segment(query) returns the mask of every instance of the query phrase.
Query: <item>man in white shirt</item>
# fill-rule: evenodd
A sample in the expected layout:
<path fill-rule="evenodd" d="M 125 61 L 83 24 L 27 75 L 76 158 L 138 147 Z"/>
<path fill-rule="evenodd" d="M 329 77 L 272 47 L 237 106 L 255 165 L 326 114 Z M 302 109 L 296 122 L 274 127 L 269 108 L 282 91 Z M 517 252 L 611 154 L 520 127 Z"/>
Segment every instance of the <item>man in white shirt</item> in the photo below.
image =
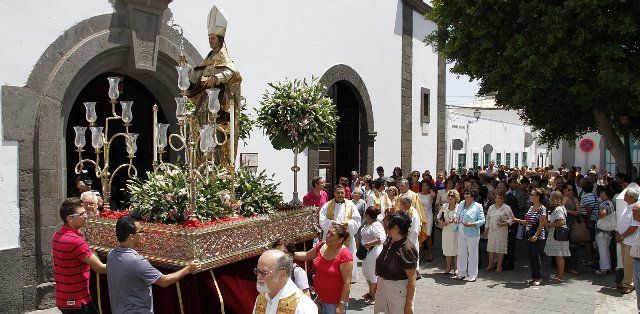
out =
<path fill-rule="evenodd" d="M 253 313 L 258 314 L 293 313 L 297 314 L 310 313 L 317 313 L 318 309 L 314 302 L 297 287 L 291 280 L 291 272 L 293 268 L 293 261 L 291 256 L 279 250 L 268 250 L 262 254 L 254 271 L 257 277 L 257 289 L 260 294 L 257 298 L 254 307 Z"/>
<path fill-rule="evenodd" d="M 421 223 L 420 216 L 418 212 L 412 205 L 413 198 L 408 194 L 404 194 L 398 197 L 398 205 L 400 210 L 407 212 L 412 221 L 407 237 L 407 238 L 415 247 L 419 254 L 420 249 L 419 236 L 421 229 Z"/>
<path fill-rule="evenodd" d="M 624 294 L 631 293 L 634 289 L 633 274 L 634 276 L 634 262 L 630 254 L 631 247 L 634 243 L 638 233 L 637 230 L 640 223 L 633 219 L 633 208 L 638 202 L 640 190 L 633 188 L 627 190 L 624 196 L 624 200 L 628 205 L 623 208 L 623 212 L 617 222 L 616 235 L 616 242 L 621 244 L 622 252 L 622 258 L 624 270 L 624 278 L 622 282 L 622 287 L 620 287 L 620 292 Z"/>

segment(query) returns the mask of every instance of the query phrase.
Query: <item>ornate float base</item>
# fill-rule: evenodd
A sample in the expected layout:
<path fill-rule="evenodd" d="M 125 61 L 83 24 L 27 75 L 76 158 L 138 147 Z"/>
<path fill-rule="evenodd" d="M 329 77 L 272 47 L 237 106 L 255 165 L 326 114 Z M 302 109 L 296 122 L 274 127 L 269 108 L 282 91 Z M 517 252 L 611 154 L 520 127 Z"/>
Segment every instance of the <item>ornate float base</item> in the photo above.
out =
<path fill-rule="evenodd" d="M 298 209 L 285 211 L 279 211 L 269 215 L 261 215 L 230 222 L 223 222 L 210 226 L 199 228 L 188 228 L 152 223 L 141 223 L 145 231 L 143 242 L 136 250 L 154 264 L 170 268 L 179 268 L 185 266 L 192 260 L 197 259 L 202 265 L 203 269 L 210 269 L 229 264 L 259 255 L 275 240 L 282 238 L 295 242 L 302 242 L 312 239 L 319 234 L 317 210 L 313 207 L 307 207 Z M 115 233 L 116 220 L 105 218 L 90 219 L 84 231 L 84 235 L 93 250 L 105 254 L 118 245 Z"/>

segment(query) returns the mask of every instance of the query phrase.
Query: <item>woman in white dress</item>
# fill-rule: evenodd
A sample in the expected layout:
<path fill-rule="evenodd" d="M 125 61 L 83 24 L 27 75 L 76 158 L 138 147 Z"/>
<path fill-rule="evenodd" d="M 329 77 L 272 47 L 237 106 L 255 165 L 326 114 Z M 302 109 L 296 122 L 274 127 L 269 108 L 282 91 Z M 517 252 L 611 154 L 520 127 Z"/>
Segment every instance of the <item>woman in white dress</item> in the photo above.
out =
<path fill-rule="evenodd" d="M 433 217 L 433 202 L 437 194 L 433 190 L 430 181 L 423 180 L 420 184 L 420 193 L 418 194 L 423 210 L 426 220 L 427 225 L 426 229 L 427 233 L 427 237 L 425 240 L 427 248 L 427 254 L 423 254 L 423 259 L 425 255 L 428 263 L 433 261 L 432 245 L 432 241 Z"/>
<path fill-rule="evenodd" d="M 456 267 L 456 258 L 458 250 L 457 247 L 457 234 L 454 230 L 454 221 L 457 216 L 457 205 L 460 201 L 460 196 L 456 189 L 452 189 L 447 193 L 448 202 L 443 204 L 439 212 L 436 217 L 436 222 L 442 229 L 442 246 L 443 254 L 446 258 L 446 264 L 445 275 L 450 275 L 452 270 L 450 266 Z"/>
<path fill-rule="evenodd" d="M 369 287 L 369 292 L 362 297 L 370 304 L 375 304 L 374 298 L 376 291 L 377 277 L 375 273 L 375 268 L 376 260 L 380 254 L 386 237 L 385 231 L 380 221 L 376 220 L 381 211 L 373 206 L 369 206 L 365 211 L 364 218 L 364 223 L 360 233 L 361 235 L 361 244 L 370 251 L 368 253 L 362 264 L 362 270 Z"/>
<path fill-rule="evenodd" d="M 495 197 L 495 203 L 489 207 L 486 218 L 486 224 L 484 232 L 486 237 L 488 238 L 487 249 L 489 260 L 488 266 L 486 270 L 490 271 L 494 269 L 496 273 L 501 273 L 504 257 L 507 252 L 508 236 L 508 226 L 513 223 L 513 214 L 510 206 L 504 203 L 504 194 L 497 194 Z M 495 264 L 496 256 L 497 254 L 497 267 Z"/>

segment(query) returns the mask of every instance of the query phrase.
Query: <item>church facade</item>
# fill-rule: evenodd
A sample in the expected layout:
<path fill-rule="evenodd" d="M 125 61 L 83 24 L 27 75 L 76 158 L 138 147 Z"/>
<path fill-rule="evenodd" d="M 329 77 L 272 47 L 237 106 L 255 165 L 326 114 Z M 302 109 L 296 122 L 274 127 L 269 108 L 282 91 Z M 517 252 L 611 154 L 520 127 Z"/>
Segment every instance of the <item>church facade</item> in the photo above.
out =
<path fill-rule="evenodd" d="M 1 36 L 6 46 L 0 52 L 5 65 L 0 71 L 0 224 L 0 264 L 7 266 L 0 276 L 0 312 L 14 313 L 52 306 L 53 285 L 51 259 L 51 237 L 61 224 L 58 212 L 61 201 L 73 192 L 73 168 L 78 158 L 73 146 L 73 127 L 84 122 L 84 101 L 97 101 L 99 106 L 110 107 L 103 86 L 107 76 L 115 75 L 124 77 L 120 100 L 135 100 L 133 124 L 140 136 L 136 162 L 151 166 L 151 107 L 157 103 L 163 122 L 176 123 L 174 96 L 178 96 L 176 66 L 182 43 L 188 64 L 198 65 L 209 50 L 207 34 L 207 15 L 213 3 L 209 1 L 133 0 L 53 1 L 36 0 L 25 2 L 3 2 L 0 7 L 6 26 Z M 336 142 L 307 149 L 299 158 L 298 192 L 305 194 L 311 177 L 324 176 L 332 183 L 352 170 L 371 175 L 380 164 L 390 173 L 394 166 L 401 166 L 404 171 L 429 169 L 433 172 L 446 168 L 445 103 L 445 61 L 432 46 L 425 45 L 423 39 L 437 26 L 423 17 L 430 7 L 421 0 L 373 1 L 241 1 L 222 0 L 214 2 L 230 17 L 225 39 L 229 53 L 242 75 L 242 96 L 246 98 L 250 113 L 257 106 L 269 82 L 316 77 L 328 86 L 330 95 L 336 103 L 340 117 Z M 293 190 L 292 180 L 293 152 L 275 151 L 260 129 L 254 129 L 246 143 L 238 148 L 240 154 L 257 154 L 258 168 L 274 174 L 287 201 Z M 170 25 L 172 21 L 184 29 L 182 38 Z M 114 148 L 114 155 L 125 155 Z"/>

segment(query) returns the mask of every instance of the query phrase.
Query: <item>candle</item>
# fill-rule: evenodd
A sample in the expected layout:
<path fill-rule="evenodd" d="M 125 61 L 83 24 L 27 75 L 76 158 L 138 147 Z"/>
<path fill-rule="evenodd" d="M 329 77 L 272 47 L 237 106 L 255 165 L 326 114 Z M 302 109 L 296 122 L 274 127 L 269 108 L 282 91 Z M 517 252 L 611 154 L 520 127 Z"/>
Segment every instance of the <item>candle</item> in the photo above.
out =
<path fill-rule="evenodd" d="M 157 114 L 158 109 L 157 104 L 154 104 L 153 109 L 153 161 L 153 165 L 156 166 L 157 164 L 157 149 L 158 141 L 157 137 L 158 135 Z"/>
<path fill-rule="evenodd" d="M 235 111 L 234 107 L 235 107 L 233 103 L 231 103 L 230 110 L 230 159 L 232 170 L 235 170 L 235 116 Z"/>

